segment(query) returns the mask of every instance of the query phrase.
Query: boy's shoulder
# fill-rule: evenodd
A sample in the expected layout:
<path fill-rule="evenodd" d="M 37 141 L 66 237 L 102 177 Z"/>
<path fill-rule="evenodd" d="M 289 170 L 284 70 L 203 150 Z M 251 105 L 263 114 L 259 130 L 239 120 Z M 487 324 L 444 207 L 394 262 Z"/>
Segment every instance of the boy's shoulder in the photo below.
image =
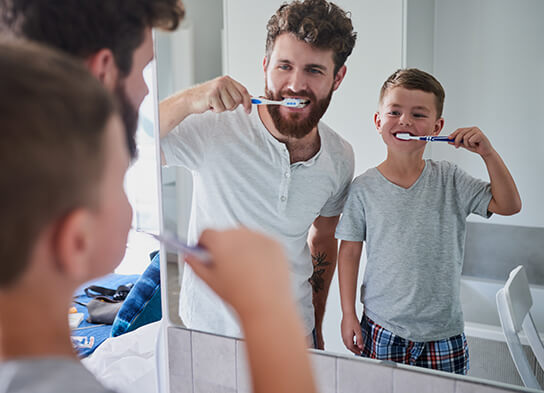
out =
<path fill-rule="evenodd" d="M 363 185 L 368 182 L 373 181 L 380 176 L 378 169 L 375 167 L 373 167 L 368 169 L 364 172 L 360 174 L 353 179 L 352 184 L 354 186 L 358 186 Z"/>

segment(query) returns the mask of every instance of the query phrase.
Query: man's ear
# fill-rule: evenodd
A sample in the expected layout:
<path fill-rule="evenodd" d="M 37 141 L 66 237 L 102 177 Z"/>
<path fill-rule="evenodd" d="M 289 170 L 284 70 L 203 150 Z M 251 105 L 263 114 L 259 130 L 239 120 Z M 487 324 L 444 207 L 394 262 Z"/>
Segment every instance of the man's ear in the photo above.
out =
<path fill-rule="evenodd" d="M 268 57 L 265 55 L 263 58 L 263 70 L 265 74 L 266 74 L 268 66 Z"/>
<path fill-rule="evenodd" d="M 381 134 L 381 121 L 380 114 L 379 112 L 375 112 L 374 115 L 374 123 L 379 134 Z"/>
<path fill-rule="evenodd" d="M 333 86 L 333 90 L 337 90 L 340 85 L 346 74 L 347 70 L 347 69 L 346 65 L 343 65 L 338 71 L 335 76 L 334 79 Z"/>
<path fill-rule="evenodd" d="M 89 70 L 108 90 L 113 91 L 117 83 L 119 75 L 119 71 L 115 62 L 115 59 L 111 50 L 109 49 L 102 49 L 87 57 L 86 64 Z"/>
<path fill-rule="evenodd" d="M 90 265 L 95 244 L 95 222 L 92 213 L 87 209 L 81 208 L 70 213 L 63 219 L 59 222 L 54 242 L 55 252 L 59 267 L 62 272 L 78 282 L 83 282 L 88 279 L 90 272 Z"/>
<path fill-rule="evenodd" d="M 432 134 L 434 136 L 438 135 L 440 133 L 443 128 L 444 124 L 444 118 L 440 118 L 435 122 L 434 127 Z"/>

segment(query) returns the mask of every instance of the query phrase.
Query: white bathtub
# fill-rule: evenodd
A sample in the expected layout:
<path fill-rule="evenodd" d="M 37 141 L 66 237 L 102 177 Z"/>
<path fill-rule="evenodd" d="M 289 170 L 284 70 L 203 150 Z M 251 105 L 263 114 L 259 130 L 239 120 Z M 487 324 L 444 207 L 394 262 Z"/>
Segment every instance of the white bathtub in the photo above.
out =
<path fill-rule="evenodd" d="M 478 279 L 464 276 L 461 281 L 461 301 L 463 308 L 465 323 L 465 332 L 467 336 L 497 341 L 505 341 L 498 315 L 496 303 L 496 294 L 499 289 L 503 287 L 504 283 L 490 280 Z M 544 288 L 539 286 L 531 286 L 531 292 L 533 300 L 533 305 L 531 309 L 531 314 L 540 333 L 544 341 Z M 526 344 L 523 336 L 521 336 L 522 343 Z"/>

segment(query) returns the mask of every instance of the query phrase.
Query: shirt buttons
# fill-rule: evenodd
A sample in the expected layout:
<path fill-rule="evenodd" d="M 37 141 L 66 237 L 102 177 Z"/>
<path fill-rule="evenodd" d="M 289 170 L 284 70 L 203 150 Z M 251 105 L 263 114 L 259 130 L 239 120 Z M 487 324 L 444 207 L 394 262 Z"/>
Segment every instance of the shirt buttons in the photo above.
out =
<path fill-rule="evenodd" d="M 284 176 L 287 178 L 291 178 L 289 177 L 291 176 L 289 172 L 285 172 Z"/>
<path fill-rule="evenodd" d="M 283 202 L 286 201 L 287 198 L 285 196 L 281 196 L 280 200 Z"/>

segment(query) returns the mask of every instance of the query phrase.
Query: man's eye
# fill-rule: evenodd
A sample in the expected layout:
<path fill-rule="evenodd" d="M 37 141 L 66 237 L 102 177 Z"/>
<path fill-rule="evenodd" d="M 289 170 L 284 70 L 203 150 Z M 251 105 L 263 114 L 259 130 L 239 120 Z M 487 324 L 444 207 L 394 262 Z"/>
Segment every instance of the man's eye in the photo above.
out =
<path fill-rule="evenodd" d="M 282 64 L 281 66 L 280 64 L 278 68 L 282 70 L 289 70 L 290 68 L 290 66 L 286 64 Z"/>
<path fill-rule="evenodd" d="M 321 70 L 316 68 L 313 68 L 309 70 L 310 73 L 315 74 L 322 74 L 322 71 Z"/>

